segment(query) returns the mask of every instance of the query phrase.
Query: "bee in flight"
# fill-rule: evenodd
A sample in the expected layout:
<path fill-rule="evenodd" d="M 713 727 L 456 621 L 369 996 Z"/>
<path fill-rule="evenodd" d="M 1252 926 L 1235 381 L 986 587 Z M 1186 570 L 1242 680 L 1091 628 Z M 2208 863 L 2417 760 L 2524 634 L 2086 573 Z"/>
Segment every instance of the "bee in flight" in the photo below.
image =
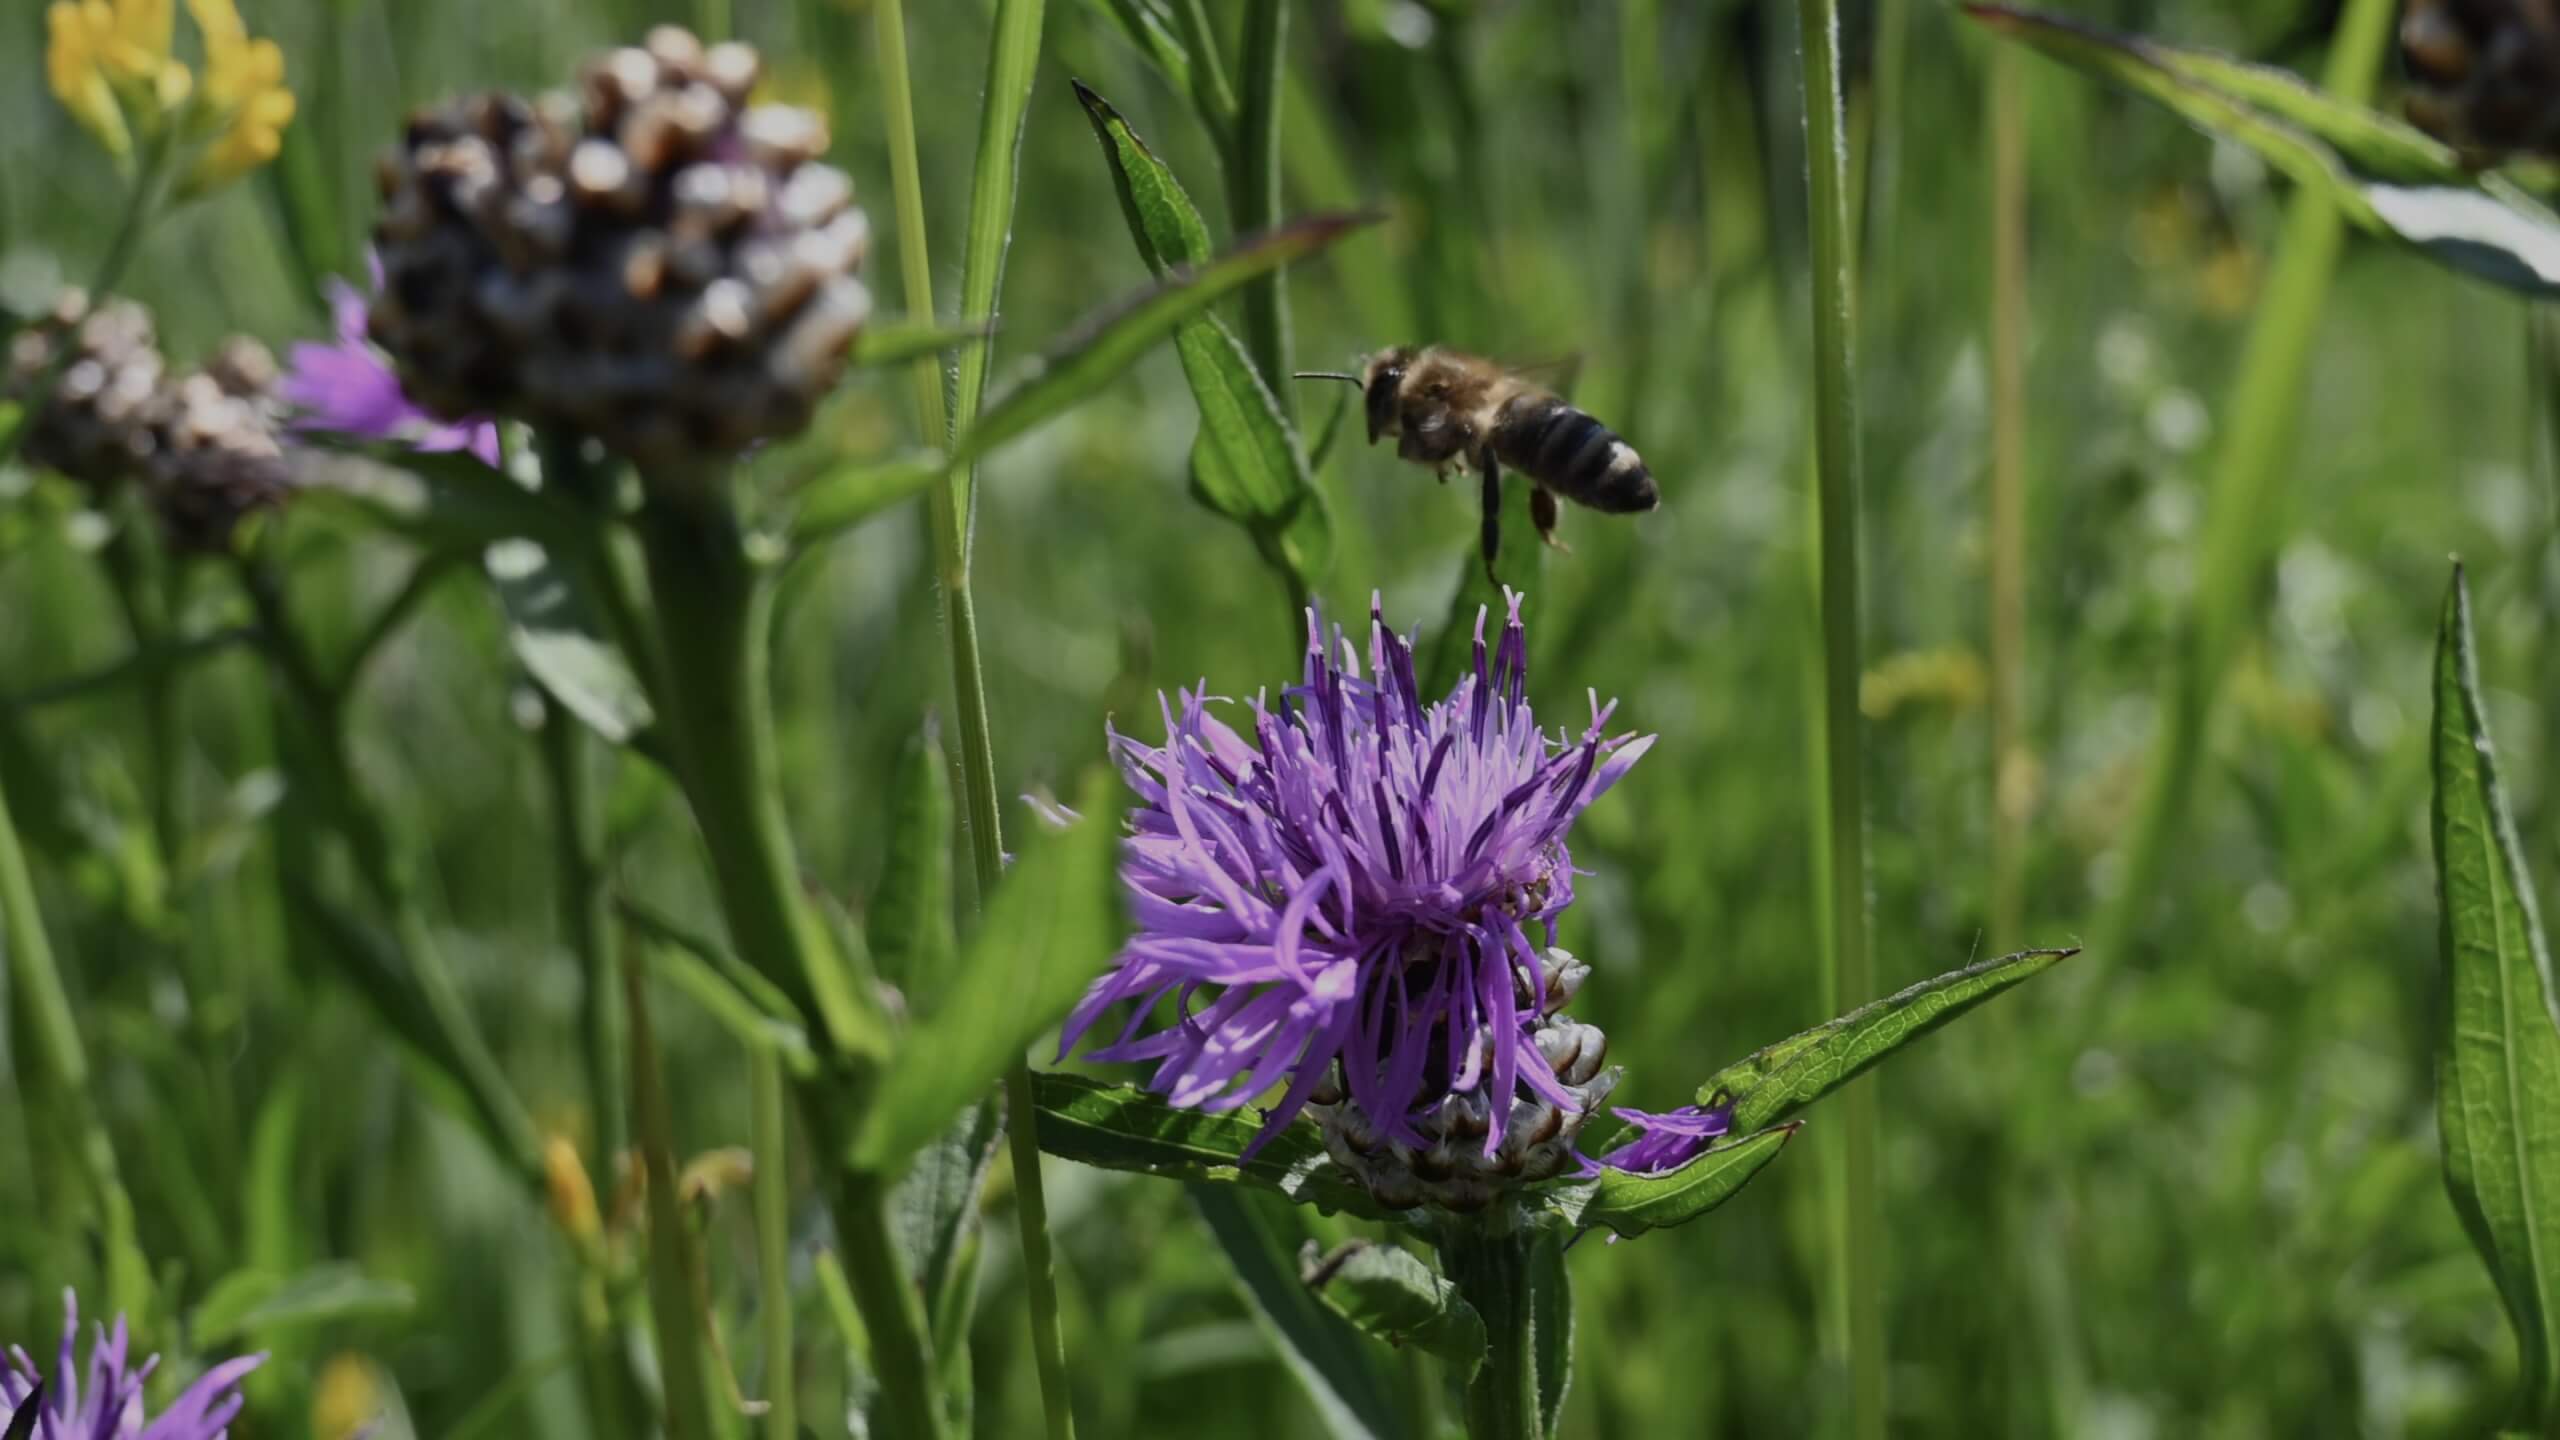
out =
<path fill-rule="evenodd" d="M 1531 516 L 1543 541 L 1562 548 L 1556 537 L 1558 494 L 1604 513 L 1641 513 L 1657 508 L 1660 495 L 1648 468 L 1633 448 L 1600 421 L 1499 364 L 1442 347 L 1399 346 L 1368 358 L 1361 373 L 1300 371 L 1298 378 L 1342 380 L 1362 389 L 1370 443 L 1394 435 L 1399 457 L 1432 467 L 1444 481 L 1450 471 L 1474 469 L 1481 477 L 1481 551 L 1489 578 L 1499 550 L 1502 470 L 1506 465 L 1532 480 Z"/>

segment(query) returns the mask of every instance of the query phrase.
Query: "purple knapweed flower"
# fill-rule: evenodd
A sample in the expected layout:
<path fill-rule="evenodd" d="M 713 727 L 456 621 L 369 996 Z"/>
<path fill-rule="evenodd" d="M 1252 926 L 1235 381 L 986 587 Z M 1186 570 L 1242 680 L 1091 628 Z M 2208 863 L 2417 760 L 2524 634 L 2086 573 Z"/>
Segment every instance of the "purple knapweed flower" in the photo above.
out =
<path fill-rule="evenodd" d="M 1526 643 L 1518 596 L 1505 592 L 1510 613 L 1490 658 L 1479 614 L 1472 671 L 1437 703 L 1418 695 L 1411 645 L 1386 627 L 1373 599 L 1365 680 L 1351 642 L 1337 627 L 1330 650 L 1312 611 L 1303 681 L 1272 704 L 1254 700 L 1250 740 L 1210 714 L 1209 696 L 1189 691 L 1164 707 L 1168 740 L 1158 748 L 1112 733 L 1113 754 L 1138 798 L 1121 868 L 1138 931 L 1066 1024 L 1062 1056 L 1116 1003 L 1136 1002 L 1124 1029 L 1087 1059 L 1157 1062 L 1151 1086 L 1178 1106 L 1231 1110 L 1286 1082 L 1257 1144 L 1294 1119 L 1338 1068 L 1347 1097 L 1398 1145 L 1427 1146 L 1415 1121 L 1458 1097 L 1483 1118 L 1483 1154 L 1502 1146 L 1515 1102 L 1578 1114 L 1579 1100 L 1532 1037 L 1537 1020 L 1561 1003 L 1543 971 L 1557 918 L 1573 898 L 1568 828 L 1644 754 L 1653 737 L 1602 737 L 1612 710 L 1593 696 L 1591 721 L 1578 740 L 1540 730 L 1525 699 Z M 1142 1034 L 1156 1005 L 1171 998 L 1181 1014 L 1169 1027 Z"/>
<path fill-rule="evenodd" d="M 1729 1133 L 1733 1119 L 1730 1104 L 1711 1108 L 1690 1105 L 1668 1112 L 1655 1113 L 1625 1108 L 1613 1108 L 1611 1114 L 1642 1129 L 1640 1137 L 1601 1156 L 1598 1163 L 1609 1168 L 1640 1174 L 1662 1174 L 1682 1168 L 1704 1151 L 1712 1141 Z"/>
<path fill-rule="evenodd" d="M 337 338 L 334 343 L 303 342 L 293 345 L 277 392 L 298 411 L 292 428 L 398 442 L 427 453 L 466 451 L 493 467 L 500 462 L 498 427 L 488 418 L 443 423 L 408 397 L 390 360 L 368 340 L 368 299 L 342 280 L 330 281 L 330 297 Z M 367 255 L 373 290 L 382 288 L 382 272 L 378 257 Z"/>
<path fill-rule="evenodd" d="M 159 1362 L 156 1355 L 129 1369 L 126 1360 L 129 1335 L 120 1315 L 111 1330 L 96 1326 L 85 1374 L 74 1365 L 77 1330 L 76 1296 L 64 1291 L 64 1326 L 55 1375 L 48 1382 L 24 1349 L 12 1345 L 0 1370 L 0 1434 L 28 1434 L 35 1440 L 219 1440 L 244 1403 L 237 1390 L 241 1380 L 265 1361 L 263 1354 L 235 1358 L 209 1369 L 156 1418 L 146 1417 L 142 1390 Z"/>

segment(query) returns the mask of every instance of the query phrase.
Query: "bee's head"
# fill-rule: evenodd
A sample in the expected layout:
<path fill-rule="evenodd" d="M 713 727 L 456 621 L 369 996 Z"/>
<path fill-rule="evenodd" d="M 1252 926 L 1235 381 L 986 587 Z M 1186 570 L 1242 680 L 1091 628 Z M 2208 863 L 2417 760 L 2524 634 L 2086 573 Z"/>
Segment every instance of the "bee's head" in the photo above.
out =
<path fill-rule="evenodd" d="M 1371 357 L 1364 367 L 1363 386 L 1369 442 L 1373 444 L 1396 430 L 1398 414 L 1397 395 L 1415 351 L 1412 346 L 1398 346 Z"/>

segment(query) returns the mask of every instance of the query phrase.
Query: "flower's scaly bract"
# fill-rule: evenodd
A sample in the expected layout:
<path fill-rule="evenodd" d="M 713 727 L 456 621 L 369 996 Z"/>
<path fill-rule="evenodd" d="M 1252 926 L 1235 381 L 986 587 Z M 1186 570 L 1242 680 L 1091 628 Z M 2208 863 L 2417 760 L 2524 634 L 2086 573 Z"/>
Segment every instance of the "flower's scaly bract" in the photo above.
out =
<path fill-rule="evenodd" d="M 76 1365 L 77 1319 L 76 1296 L 64 1292 L 64 1326 L 55 1373 L 47 1379 L 24 1349 L 12 1346 L 0 1371 L 0 1433 L 12 1433 L 24 1406 L 40 1406 L 33 1433 L 42 1440 L 219 1440 L 244 1403 L 237 1389 L 243 1378 L 266 1360 L 263 1354 L 234 1358 L 210 1368 L 155 1418 L 145 1415 L 143 1388 L 159 1362 L 155 1355 L 132 1367 L 127 1364 L 128 1334 L 121 1315 L 111 1328 L 95 1329 L 85 1370 Z"/>
<path fill-rule="evenodd" d="M 1188 692 L 1166 709 L 1167 743 L 1157 748 L 1114 733 L 1114 755 L 1139 798 L 1122 866 L 1139 931 L 1067 1024 L 1068 1048 L 1117 1003 L 1136 1002 L 1125 1028 L 1088 1059 L 1157 1062 L 1152 1085 L 1179 1105 L 1231 1110 L 1286 1081 L 1265 1137 L 1297 1115 L 1337 1069 L 1349 1100 L 1399 1144 L 1428 1145 L 1416 1121 L 1454 1095 L 1485 1107 L 1484 1154 L 1500 1146 L 1515 1101 L 1578 1110 L 1577 1096 L 1529 1037 L 1552 1004 L 1542 956 L 1573 893 L 1567 833 L 1575 818 L 1638 761 L 1652 737 L 1602 737 L 1611 710 L 1593 698 L 1591 722 L 1578 740 L 1540 731 L 1525 698 L 1526 640 L 1517 596 L 1490 657 L 1479 616 L 1473 669 L 1445 699 L 1427 705 L 1417 691 L 1411 646 L 1372 611 L 1367 679 L 1340 630 L 1330 650 L 1313 616 L 1303 682 L 1273 704 L 1254 702 L 1250 740 L 1213 716 L 1206 696 Z M 1150 1013 L 1168 999 L 1181 1011 L 1175 1022 L 1147 1034 Z"/>

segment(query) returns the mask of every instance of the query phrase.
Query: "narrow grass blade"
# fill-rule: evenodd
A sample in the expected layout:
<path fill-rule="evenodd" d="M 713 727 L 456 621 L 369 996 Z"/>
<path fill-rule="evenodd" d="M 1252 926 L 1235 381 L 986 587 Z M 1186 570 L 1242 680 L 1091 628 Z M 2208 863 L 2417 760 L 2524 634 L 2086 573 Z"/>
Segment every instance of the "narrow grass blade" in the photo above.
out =
<path fill-rule="evenodd" d="M 1696 1093 L 1700 1105 L 1732 1104 L 1734 1129 L 1752 1132 L 1780 1120 L 1845 1084 L 1892 1053 L 2005 990 L 2078 953 L 2070 948 L 2020 952 L 1944 973 L 1769 1046 L 1715 1073 Z"/>
<path fill-rule="evenodd" d="M 1127 40 L 1152 61 L 1175 91 L 1191 96 L 1194 85 L 1192 58 L 1182 38 L 1175 33 L 1169 20 L 1148 0 L 1094 0 L 1120 27 Z"/>
<path fill-rule="evenodd" d="M 1021 1059 L 1031 1040 L 1060 1019 L 1115 953 L 1124 935 L 1116 870 L 1119 831 L 1112 818 L 1117 778 L 1097 769 L 1079 790 L 1080 823 L 1034 847 L 1011 868 L 955 968 L 943 1003 L 914 1026 L 904 1044 L 908 1054 L 931 1057 L 930 1062 L 894 1066 L 884 1074 L 855 1144 L 855 1163 L 867 1170 L 892 1174 Z"/>
<path fill-rule="evenodd" d="M 188 1332 L 191 1343 L 201 1347 L 221 1347 L 243 1339 L 305 1328 L 346 1325 L 408 1314 L 416 1305 L 415 1291 L 406 1284 L 369 1278 L 359 1266 L 344 1262 L 326 1262 L 290 1276 L 255 1270 L 236 1271 L 211 1285 L 189 1315 Z"/>
<path fill-rule="evenodd" d="M 769 1049 L 750 1052 L 752 1146 L 754 1155 L 753 1193 L 763 1361 L 764 1427 L 773 1440 L 799 1440 L 794 1339 L 794 1305 L 790 1280 L 790 1191 L 784 1068 L 778 1056 Z"/>
<path fill-rule="evenodd" d="M 2509 179 L 2464 169 L 2452 150 L 2413 128 L 2352 101 L 2320 92 L 2291 74 L 2205 52 L 2102 31 L 2067 19 L 2002 6 L 1971 5 L 1968 12 L 2001 35 L 2024 42 L 2062 61 L 2145 94 L 2208 132 L 2248 146 L 2299 184 L 2323 194 L 2357 227 L 2413 247 L 2433 259 L 2507 288 L 2535 295 L 2560 294 L 2560 217 Z"/>
<path fill-rule="evenodd" d="M 1189 1190 L 1195 1207 L 1226 1255 L 1241 1293 L 1336 1440 L 1382 1440 L 1400 1433 L 1382 1369 L 1362 1333 L 1308 1291 L 1299 1274 L 1298 1255 L 1312 1235 L 1298 1211 L 1277 1200 L 1229 1186 L 1194 1186 Z"/>
<path fill-rule="evenodd" d="M 692 1293 L 691 1235 L 677 1191 L 678 1171 L 672 1121 L 660 1074 L 652 1021 L 636 957 L 626 953 L 622 972 L 630 1031 L 630 1100 L 642 1163 L 649 1226 L 646 1263 L 650 1312 L 658 1344 L 658 1365 L 664 1397 L 663 1416 L 669 1440 L 710 1440 L 719 1433 L 706 1377 L 706 1347 Z"/>
<path fill-rule="evenodd" d="M 2444 1000 L 2437 1062 L 2439 1122 L 2448 1190 L 2504 1301 L 2520 1347 L 2518 1422 L 2544 1434 L 2560 1424 L 2560 993 L 2486 728 L 2465 578 L 2458 566 L 2442 614 L 2435 674 L 2433 833 L 2438 875 Z"/>
<path fill-rule="evenodd" d="M 1013 227 L 1022 132 L 1035 79 L 1046 0 L 999 0 L 990 48 L 962 263 L 961 315 L 966 322 L 993 324 Z M 983 342 L 966 347 L 959 356 L 951 420 L 954 437 L 970 431 L 985 393 L 991 345 Z M 971 513 L 971 501 L 964 489 L 959 509 L 964 525 Z"/>
<path fill-rule="evenodd" d="M 1300 1251 L 1300 1280 L 1326 1307 L 1364 1333 L 1400 1348 L 1409 1345 L 1444 1359 L 1459 1384 L 1468 1382 L 1487 1357 L 1488 1338 L 1482 1316 L 1457 1293 L 1457 1288 L 1417 1255 L 1390 1242 L 1364 1240 L 1347 1241 L 1326 1252 L 1311 1243 Z"/>
<path fill-rule="evenodd" d="M 1218 258 L 1200 266 L 1178 268 L 1158 285 L 1085 321 L 993 403 L 953 450 L 952 464 L 968 463 L 1052 418 L 1120 376 L 1141 355 L 1176 328 L 1260 274 L 1321 250 L 1374 217 L 1336 214 L 1310 217 L 1242 242 Z"/>
<path fill-rule="evenodd" d="M 1692 1221 L 1735 1197 L 1796 1134 L 1802 1122 L 1790 1122 L 1718 1144 L 1679 1169 L 1660 1175 L 1640 1175 L 1611 1170 L 1604 1173 L 1577 1217 L 1583 1226 L 1606 1228 L 1626 1238 Z"/>
<path fill-rule="evenodd" d="M 1107 1084 L 1077 1075 L 1039 1071 L 1034 1076 L 1044 1151 L 1081 1164 L 1203 1183 L 1241 1183 L 1260 1186 L 1295 1202 L 1312 1204 L 1324 1211 L 1383 1217 L 1367 1191 L 1331 1161 L 1312 1122 L 1293 1123 L 1247 1158 L 1262 1124 L 1249 1114 L 1179 1108 L 1135 1086 Z"/>

